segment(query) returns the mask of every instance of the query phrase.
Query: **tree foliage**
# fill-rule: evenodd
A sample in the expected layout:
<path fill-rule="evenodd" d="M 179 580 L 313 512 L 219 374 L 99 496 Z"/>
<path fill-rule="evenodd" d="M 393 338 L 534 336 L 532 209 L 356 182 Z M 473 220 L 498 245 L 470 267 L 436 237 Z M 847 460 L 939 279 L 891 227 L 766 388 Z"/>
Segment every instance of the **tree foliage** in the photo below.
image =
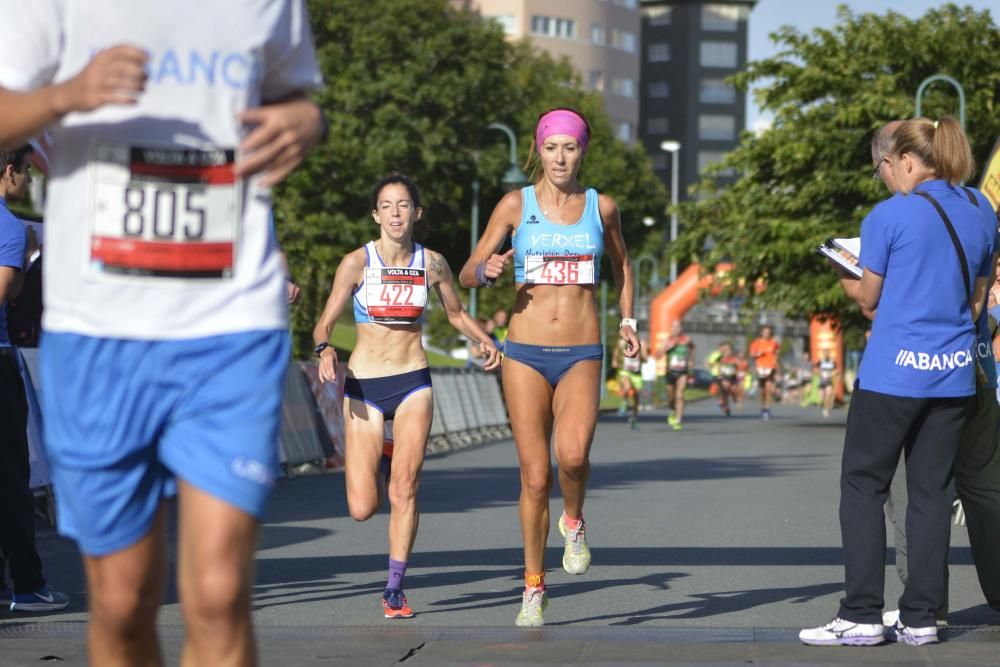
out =
<path fill-rule="evenodd" d="M 509 145 L 503 134 L 486 128 L 490 122 L 504 122 L 517 133 L 520 159 L 525 157 L 537 115 L 551 106 L 575 106 L 587 114 L 595 133 L 581 179 L 619 200 L 627 240 L 637 244 L 646 234 L 640 219 L 662 213 L 667 197 L 643 150 L 615 140 L 599 96 L 585 91 L 569 62 L 555 60 L 527 44 L 507 42 L 499 25 L 451 8 L 447 0 L 313 0 L 309 3 L 318 59 L 327 85 L 317 98 L 330 120 L 330 140 L 318 149 L 276 194 L 276 227 L 294 275 L 303 288 L 303 299 L 293 316 L 297 354 L 312 349 L 310 331 L 320 313 L 338 263 L 343 256 L 378 233 L 369 213 L 370 188 L 380 177 L 394 170 L 409 174 L 420 185 L 429 232 L 423 242 L 444 254 L 456 273 L 469 255 L 472 180 L 481 182 L 480 224 L 483 229 L 493 205 L 504 194 L 501 180 L 509 161 Z M 479 290 L 483 313 L 510 304 L 511 290 Z"/>
<path fill-rule="evenodd" d="M 997 107 L 1000 78 L 995 56 L 1000 52 L 1000 34 L 989 13 L 948 5 L 913 20 L 892 12 L 885 15 L 851 13 L 846 7 L 839 7 L 836 27 L 804 34 L 786 26 L 770 37 L 784 49 L 772 58 L 755 62 L 733 80 L 742 89 L 756 83 L 758 102 L 775 116 L 772 128 L 758 135 L 744 134 L 740 146 L 695 185 L 693 201 L 681 205 L 680 214 L 685 228 L 675 251 L 678 257 L 710 267 L 723 260 L 734 262 L 734 285 L 766 282 L 766 291 L 749 295 L 748 305 L 777 307 L 797 317 L 825 311 L 855 322 L 860 317 L 855 306 L 848 302 L 828 265 L 813 253 L 813 248 L 829 236 L 858 236 L 861 221 L 874 204 L 889 195 L 882 182 L 872 179 L 870 144 L 874 131 L 889 120 L 914 116 L 914 94 L 923 79 L 942 72 L 962 82 L 966 96 L 966 129 L 979 165 L 983 164 L 1000 131 L 1000 111 Z M 958 112 L 957 97 L 950 87 L 934 83 L 924 97 L 923 115 L 933 118 Z M 740 176 L 729 188 L 717 187 L 712 176 L 733 168 Z"/>

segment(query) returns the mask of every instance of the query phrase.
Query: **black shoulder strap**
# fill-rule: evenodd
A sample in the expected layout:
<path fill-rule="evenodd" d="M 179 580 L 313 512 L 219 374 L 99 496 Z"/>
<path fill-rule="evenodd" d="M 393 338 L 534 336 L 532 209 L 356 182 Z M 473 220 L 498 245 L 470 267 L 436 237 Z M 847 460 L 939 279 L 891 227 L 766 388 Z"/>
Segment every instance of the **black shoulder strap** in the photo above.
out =
<path fill-rule="evenodd" d="M 960 261 L 962 275 L 967 295 L 971 298 L 972 294 L 972 287 L 969 274 L 967 258 L 961 243 L 952 223 L 944 210 L 936 199 L 926 192 L 916 190 L 912 193 L 920 196 L 929 201 L 937 211 L 944 223 L 954 245 Z"/>
<path fill-rule="evenodd" d="M 965 193 L 970 203 L 974 206 L 978 208 L 979 204 L 977 199 L 971 189 L 963 186 L 962 189 Z"/>

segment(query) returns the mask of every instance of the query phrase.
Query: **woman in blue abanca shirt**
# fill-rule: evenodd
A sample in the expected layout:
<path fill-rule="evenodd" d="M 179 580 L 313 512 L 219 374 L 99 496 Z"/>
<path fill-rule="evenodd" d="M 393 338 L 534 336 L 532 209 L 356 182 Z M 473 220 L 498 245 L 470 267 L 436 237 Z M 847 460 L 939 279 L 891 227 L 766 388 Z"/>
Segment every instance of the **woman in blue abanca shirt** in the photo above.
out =
<path fill-rule="evenodd" d="M 904 452 L 909 500 L 907 516 L 909 578 L 899 602 L 900 620 L 888 631 L 888 638 L 916 645 L 938 641 L 934 612 L 943 607 L 953 492 L 952 477 L 960 436 L 976 386 L 975 326 L 993 267 L 995 235 L 990 235 L 974 195 L 957 185 L 973 174 L 973 160 L 968 142 L 956 119 L 947 116 L 937 123 L 920 117 L 903 123 L 894 134 L 895 149 L 876 164 L 876 175 L 895 185 L 896 195 L 876 206 L 862 223 L 860 264 L 864 271 L 860 280 L 842 280 L 848 295 L 864 309 L 875 312 L 872 334 L 864 356 L 849 411 L 842 468 L 840 515 L 845 562 L 846 590 L 837 618 L 825 626 L 801 631 L 800 638 L 804 643 L 871 645 L 883 642 L 882 615 L 886 537 L 883 508 L 900 454 Z"/>

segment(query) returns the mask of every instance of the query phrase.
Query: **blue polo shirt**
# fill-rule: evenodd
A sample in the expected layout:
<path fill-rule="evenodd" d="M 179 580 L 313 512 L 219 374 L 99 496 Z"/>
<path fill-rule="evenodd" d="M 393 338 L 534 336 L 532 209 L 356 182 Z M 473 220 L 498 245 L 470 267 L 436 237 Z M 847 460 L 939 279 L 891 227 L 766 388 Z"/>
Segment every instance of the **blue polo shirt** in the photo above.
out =
<path fill-rule="evenodd" d="M 860 266 L 885 278 L 871 336 L 859 369 L 859 386 L 863 389 L 903 397 L 961 397 L 975 394 L 976 328 L 973 324 L 967 294 L 953 244 L 943 221 L 931 203 L 919 196 L 897 194 L 877 205 L 862 223 Z M 966 254 L 970 278 L 988 277 L 997 242 L 995 224 L 990 234 L 982 209 L 971 204 L 964 192 L 942 180 L 932 180 L 916 187 L 934 197 L 948 214 Z"/>
<path fill-rule="evenodd" d="M 26 243 L 26 230 L 24 224 L 15 216 L 11 213 L 4 199 L 0 196 L 0 266 L 13 267 L 18 271 L 22 270 Z M 7 307 L 6 300 L 0 294 L 0 347 L 11 347 L 7 329 Z"/>

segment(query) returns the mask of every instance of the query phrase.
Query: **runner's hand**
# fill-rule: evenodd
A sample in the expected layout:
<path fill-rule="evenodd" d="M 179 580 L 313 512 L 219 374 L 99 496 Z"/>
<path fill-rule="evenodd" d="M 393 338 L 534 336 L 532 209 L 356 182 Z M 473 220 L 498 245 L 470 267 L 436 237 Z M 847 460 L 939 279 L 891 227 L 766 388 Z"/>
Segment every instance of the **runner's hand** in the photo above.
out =
<path fill-rule="evenodd" d="M 97 52 L 80 73 L 58 86 L 54 103 L 57 111 L 62 114 L 91 111 L 109 104 L 134 105 L 140 93 L 144 91 L 147 78 L 146 69 L 149 58 L 147 52 L 132 46 L 118 45 Z"/>
<path fill-rule="evenodd" d="M 289 280 L 286 283 L 287 300 L 289 304 L 293 305 L 297 303 L 301 297 L 301 288 L 295 283 Z"/>
<path fill-rule="evenodd" d="M 501 255 L 493 253 L 485 263 L 485 276 L 490 280 L 495 280 L 503 274 L 513 255 L 514 249 L 512 248 Z"/>
<path fill-rule="evenodd" d="M 482 370 L 489 371 L 497 369 L 501 364 L 501 354 L 492 341 L 479 343 L 479 350 L 481 357 L 486 359 Z"/>
<path fill-rule="evenodd" d="M 320 353 L 319 370 L 319 378 L 321 383 L 328 382 L 336 382 L 336 366 L 338 361 L 335 349 L 331 346 L 326 348 Z"/>
<path fill-rule="evenodd" d="M 620 327 L 619 335 L 626 343 L 624 353 L 626 357 L 633 358 L 637 357 L 640 351 L 640 344 L 635 331 L 630 326 Z"/>
<path fill-rule="evenodd" d="M 282 181 L 302 162 L 306 155 L 320 140 L 323 130 L 323 115 L 316 104 L 305 98 L 298 98 L 289 101 L 268 104 L 242 112 L 239 116 L 241 121 L 254 127 L 242 142 L 241 149 L 244 155 L 237 166 L 237 171 L 244 176 L 264 173 L 260 183 L 263 187 L 271 187 Z"/>

